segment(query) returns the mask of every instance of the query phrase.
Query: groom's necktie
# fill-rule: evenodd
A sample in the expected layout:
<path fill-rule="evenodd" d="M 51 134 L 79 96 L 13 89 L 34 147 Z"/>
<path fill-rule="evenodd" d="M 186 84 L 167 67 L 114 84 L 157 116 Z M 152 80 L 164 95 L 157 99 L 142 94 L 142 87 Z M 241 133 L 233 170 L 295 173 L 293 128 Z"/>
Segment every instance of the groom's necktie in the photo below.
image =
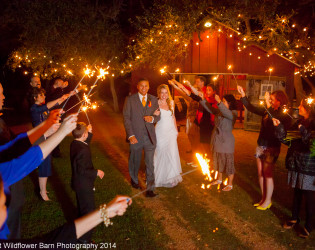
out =
<path fill-rule="evenodd" d="M 146 104 L 145 97 L 146 96 L 143 96 L 142 100 L 142 104 L 144 108 Z"/>

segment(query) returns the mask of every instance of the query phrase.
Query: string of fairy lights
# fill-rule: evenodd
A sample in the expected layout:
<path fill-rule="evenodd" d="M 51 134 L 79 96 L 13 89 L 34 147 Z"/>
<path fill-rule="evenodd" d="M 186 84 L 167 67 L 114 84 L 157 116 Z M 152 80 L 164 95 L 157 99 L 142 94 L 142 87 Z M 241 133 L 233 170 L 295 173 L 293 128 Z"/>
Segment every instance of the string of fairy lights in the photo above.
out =
<path fill-rule="evenodd" d="M 23 69 L 23 74 L 28 75 L 30 74 L 44 78 L 50 78 L 54 76 L 61 76 L 70 77 L 78 74 L 87 61 L 80 57 L 74 57 L 69 59 L 67 63 L 57 62 L 44 53 L 40 52 L 36 53 L 32 53 L 26 50 L 21 50 L 13 53 L 10 59 L 12 69 Z M 257 34 L 249 36 L 240 32 L 240 25 L 234 29 L 218 21 L 205 17 L 203 22 L 204 30 L 211 34 L 205 36 L 208 40 L 214 32 L 225 34 L 227 38 L 237 38 L 237 52 L 249 53 L 248 55 L 259 60 L 263 60 L 263 55 L 255 55 L 253 51 L 250 51 L 250 46 L 255 42 L 264 42 L 271 34 L 276 33 L 278 28 L 289 28 L 294 31 L 298 30 L 306 33 L 306 40 L 310 41 L 311 37 L 307 36 L 309 29 L 308 27 L 303 27 L 289 20 L 289 18 L 283 16 L 276 18 L 277 22 L 273 27 L 269 27 Z M 196 41 L 193 45 L 187 37 L 183 37 L 181 31 L 181 26 L 173 21 L 170 23 L 156 25 L 154 30 L 147 31 L 147 35 L 143 41 L 133 39 L 131 44 L 138 44 L 143 45 L 143 43 L 153 46 L 161 46 L 156 40 L 160 37 L 167 34 L 172 29 L 175 33 L 175 37 L 167 41 L 174 43 L 174 46 L 180 46 L 184 47 L 186 51 L 190 43 L 193 46 L 200 46 L 202 41 Z M 313 48 L 305 43 L 305 39 L 301 38 L 296 41 L 292 41 L 289 47 L 290 40 L 285 41 L 283 45 L 285 49 L 280 46 L 266 48 L 265 53 L 265 57 L 269 58 L 272 54 L 277 54 L 297 63 L 297 57 L 307 58 L 315 55 Z M 128 58 L 126 62 L 114 67 L 109 66 L 106 68 L 108 75 L 113 77 L 126 74 L 136 67 L 141 64 L 143 55 L 139 53 L 132 58 Z M 307 60 L 295 74 L 305 77 L 311 77 L 315 75 L 315 62 L 311 60 Z M 32 64 L 41 64 L 46 66 L 41 71 L 36 69 Z M 104 62 L 100 62 L 95 66 L 100 68 L 111 60 L 104 60 Z M 181 71 L 177 65 L 172 71 L 177 73 Z M 237 23 L 241 25 L 242 14 L 237 14 L 241 21 Z M 116 55 L 115 59 L 119 58 Z"/>

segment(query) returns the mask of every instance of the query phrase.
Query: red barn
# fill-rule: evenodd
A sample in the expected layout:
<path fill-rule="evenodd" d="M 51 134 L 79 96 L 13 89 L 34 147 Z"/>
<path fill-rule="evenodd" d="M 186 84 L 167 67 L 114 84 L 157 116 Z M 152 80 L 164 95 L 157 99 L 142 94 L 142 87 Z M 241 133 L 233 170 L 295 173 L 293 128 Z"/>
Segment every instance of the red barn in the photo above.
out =
<path fill-rule="evenodd" d="M 236 82 L 245 88 L 248 96 L 254 104 L 258 104 L 260 99 L 262 99 L 265 91 L 274 91 L 280 89 L 285 91 L 292 102 L 295 96 L 294 87 L 294 73 L 301 66 L 276 53 L 276 50 L 270 53 L 255 45 L 251 45 L 245 46 L 235 33 L 228 30 L 223 32 L 219 31 L 214 32 L 205 31 L 199 35 L 195 33 L 191 42 L 188 46 L 188 56 L 184 59 L 184 63 L 180 68 L 180 73 L 171 73 L 178 77 L 181 82 L 184 78 L 193 83 L 195 75 L 204 75 L 209 81 L 214 82 L 221 96 L 226 93 L 233 94 L 238 97 L 236 89 Z M 155 85 L 159 84 L 166 80 L 151 71 L 143 70 L 133 72 L 132 79 L 134 83 L 141 77 L 147 77 L 152 84 L 152 88 L 155 89 Z M 245 128 L 250 129 L 257 129 L 261 119 L 255 115 L 249 113 L 245 115 Z M 227 69 L 230 64 L 232 66 L 232 70 Z M 215 75 L 217 78 L 216 82 L 213 80 Z M 272 67 L 272 71 L 268 70 Z"/>

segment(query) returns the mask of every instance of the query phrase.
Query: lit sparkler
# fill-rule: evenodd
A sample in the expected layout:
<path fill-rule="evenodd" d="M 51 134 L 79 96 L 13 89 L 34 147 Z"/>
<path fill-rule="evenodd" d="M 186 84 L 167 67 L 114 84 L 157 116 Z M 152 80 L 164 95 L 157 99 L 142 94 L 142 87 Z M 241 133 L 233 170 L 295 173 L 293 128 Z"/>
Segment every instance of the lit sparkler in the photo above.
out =
<path fill-rule="evenodd" d="M 86 76 L 89 76 L 90 78 L 91 71 L 88 67 L 87 68 L 82 71 L 84 71 L 84 75 L 83 76 L 76 86 L 73 91 L 76 91 L 81 84 L 81 83 Z M 62 107 L 63 110 L 66 105 L 68 101 L 71 96 L 69 96 L 66 100 L 63 106 Z"/>
<path fill-rule="evenodd" d="M 230 70 L 231 71 L 235 81 L 236 81 L 237 86 L 239 86 L 239 85 L 235 76 L 235 75 L 233 71 L 232 65 L 228 65 L 228 70 Z"/>
<path fill-rule="evenodd" d="M 306 100 L 307 104 L 310 105 L 314 102 L 314 99 L 310 97 L 309 96 Z"/>
<path fill-rule="evenodd" d="M 140 192 L 139 192 L 130 198 L 130 199 L 128 197 L 127 202 L 131 201 L 129 200 L 131 199 L 132 199 L 146 192 L 147 191 L 149 190 L 147 189 L 144 190 Z M 191 170 L 177 176 L 184 176 L 191 173 L 196 171 L 197 169 L 198 171 L 198 168 L 194 168 L 196 169 Z M 173 176 L 172 178 L 168 179 L 170 180 L 174 178 Z"/>
<path fill-rule="evenodd" d="M 268 85 L 270 82 L 271 76 L 272 70 L 273 72 L 273 68 L 270 67 L 268 70 L 269 72 L 269 78 Z"/>
<path fill-rule="evenodd" d="M 173 79 L 173 76 L 166 70 L 167 68 L 167 66 L 164 66 L 164 67 L 160 69 L 160 70 L 161 75 L 164 75 L 165 76 L 167 81 Z"/>
<path fill-rule="evenodd" d="M 109 72 L 108 72 L 104 69 L 102 68 L 97 69 L 99 70 L 99 76 L 98 74 L 97 78 L 91 87 L 87 95 L 85 95 L 84 100 L 85 98 L 85 103 L 90 105 L 91 105 L 91 103 L 89 97 L 91 92 L 96 85 L 96 83 L 97 83 L 99 79 L 105 79 L 105 75 L 109 74 Z M 82 104 L 78 111 L 78 115 L 80 113 L 82 108 L 84 107 L 83 105 L 84 103 L 82 103 Z M 84 111 L 88 110 L 86 109 L 87 110 L 82 110 Z"/>
<path fill-rule="evenodd" d="M 283 113 L 288 115 L 290 118 L 295 119 L 288 113 L 289 109 L 285 106 L 284 105 L 283 112 Z"/>
<path fill-rule="evenodd" d="M 266 107 L 263 101 L 260 101 L 260 105 L 262 105 L 268 114 L 271 119 L 273 118 L 273 117 Z"/>

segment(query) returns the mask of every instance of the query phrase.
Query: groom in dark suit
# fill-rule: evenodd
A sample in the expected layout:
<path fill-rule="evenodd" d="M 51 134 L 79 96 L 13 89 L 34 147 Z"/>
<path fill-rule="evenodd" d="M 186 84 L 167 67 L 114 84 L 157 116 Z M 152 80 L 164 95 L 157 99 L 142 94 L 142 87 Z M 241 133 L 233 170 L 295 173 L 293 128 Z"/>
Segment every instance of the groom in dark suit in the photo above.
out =
<path fill-rule="evenodd" d="M 130 144 L 129 171 L 131 179 L 131 185 L 135 188 L 140 189 L 138 180 L 138 176 L 143 150 L 145 155 L 146 175 L 147 190 L 146 195 L 148 197 L 153 197 L 157 195 L 154 192 L 155 183 L 153 158 L 156 146 L 156 137 L 154 124 L 159 121 L 160 117 L 153 114 L 159 107 L 157 98 L 147 93 L 149 89 L 149 81 L 146 79 L 140 79 L 137 85 L 138 93 L 131 95 L 126 99 L 123 111 L 124 124 L 128 140 Z"/>

